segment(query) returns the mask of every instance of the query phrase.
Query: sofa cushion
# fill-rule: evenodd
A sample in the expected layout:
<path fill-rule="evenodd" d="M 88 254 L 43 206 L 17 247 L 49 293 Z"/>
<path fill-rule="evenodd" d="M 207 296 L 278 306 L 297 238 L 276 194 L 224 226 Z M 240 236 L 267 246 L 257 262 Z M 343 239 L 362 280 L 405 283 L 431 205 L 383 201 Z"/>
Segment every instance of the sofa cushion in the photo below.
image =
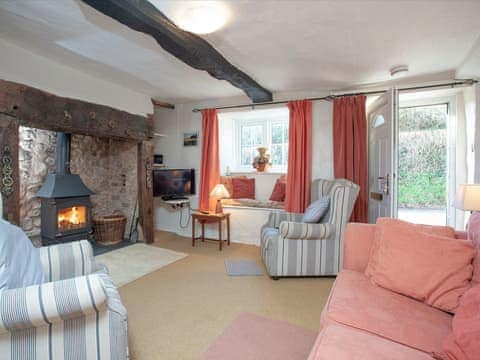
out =
<path fill-rule="evenodd" d="M 450 333 L 452 316 L 447 313 L 405 296 L 390 291 L 375 285 L 362 273 L 349 270 L 344 270 L 337 276 L 328 301 L 323 311 L 321 320 L 322 326 L 338 323 L 350 326 L 376 334 L 402 344 L 427 352 L 435 351 L 440 352 L 442 348 L 442 342 L 446 335 Z"/>
<path fill-rule="evenodd" d="M 232 180 L 233 193 L 232 191 L 231 196 L 234 199 L 246 198 L 247 199 L 255 199 L 255 178 L 238 178 L 234 177 Z"/>
<path fill-rule="evenodd" d="M 270 197 L 269 200 L 274 201 L 283 202 L 285 198 L 286 190 L 286 184 L 284 181 L 280 181 L 280 179 L 277 179 Z"/>
<path fill-rule="evenodd" d="M 451 360 L 472 360 L 477 359 L 480 355 L 480 285 L 476 285 L 470 289 L 463 295 L 458 309 L 453 318 L 452 324 L 453 332 L 445 339 L 443 347 L 446 357 Z"/>
<path fill-rule="evenodd" d="M 474 272 L 472 281 L 477 282 L 475 283 L 480 283 L 480 212 L 476 211 L 471 214 L 469 219 L 467 233 L 468 231 L 468 238 L 475 244 L 477 251 L 476 257 L 473 263 L 474 267 Z"/>
<path fill-rule="evenodd" d="M 431 356 L 425 353 L 383 338 L 360 330 L 349 327 L 335 325 L 331 325 L 323 329 L 319 334 L 309 356 L 308 360 L 364 360 L 368 359 L 383 360 L 432 360 Z"/>
<path fill-rule="evenodd" d="M 455 231 L 452 227 L 446 226 L 427 225 L 421 224 L 415 224 L 397 219 L 385 218 L 377 218 L 377 224 L 380 224 L 385 221 L 391 221 L 397 225 L 413 229 L 418 232 L 422 232 L 426 233 L 433 234 L 440 236 L 455 238 Z M 381 232 L 377 226 L 375 226 L 375 233 L 372 246 L 370 251 L 370 255 L 376 252 L 380 242 L 382 239 Z M 372 270 L 368 263 L 365 273 L 369 276 L 371 275 L 370 271 Z"/>
<path fill-rule="evenodd" d="M 308 206 L 303 215 L 302 222 L 307 223 L 316 223 L 320 222 L 321 218 L 326 214 L 329 208 L 330 202 L 330 196 L 325 196 L 320 199 L 313 202 Z"/>
<path fill-rule="evenodd" d="M 44 279 L 44 274 L 39 255 L 38 250 L 33 246 L 31 241 L 20 228 L 11 224 L 4 220 L 0 219 L 0 290 L 5 289 L 11 289 L 20 288 L 43 283 Z"/>
<path fill-rule="evenodd" d="M 399 293 L 409 296 L 446 311 L 454 312 L 462 295 L 469 287 L 473 270 L 472 261 L 475 255 L 476 251 L 471 241 L 461 240 L 419 232 L 417 228 L 392 219 L 384 218 L 377 221 L 375 237 L 380 240 L 371 256 L 367 269 L 372 281 L 378 285 Z"/>

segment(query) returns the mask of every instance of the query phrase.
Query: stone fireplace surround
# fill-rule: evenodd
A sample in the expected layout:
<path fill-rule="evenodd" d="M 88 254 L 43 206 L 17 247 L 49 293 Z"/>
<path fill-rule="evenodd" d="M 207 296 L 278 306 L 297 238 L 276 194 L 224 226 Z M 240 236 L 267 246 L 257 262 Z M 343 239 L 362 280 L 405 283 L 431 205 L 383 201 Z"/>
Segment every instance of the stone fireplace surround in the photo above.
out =
<path fill-rule="evenodd" d="M 60 96 L 26 85 L 0 79 L 0 189 L 3 199 L 3 217 L 10 222 L 38 232 L 40 226 L 38 201 L 32 196 L 41 185 L 50 168 L 52 171 L 55 163 L 55 136 L 53 132 L 72 133 L 71 170 L 81 176 L 85 184 L 97 193 L 92 200 L 95 207 L 94 214 L 104 215 L 103 211 L 110 213 L 119 208 L 131 220 L 134 206 L 138 199 L 139 238 L 148 243 L 154 241 L 152 177 L 151 173 L 153 158 L 153 114 L 145 116 L 130 113 L 103 105 Z M 31 222 L 27 218 L 32 217 Z"/>
<path fill-rule="evenodd" d="M 90 136 L 72 134 L 71 151 L 71 167 L 72 173 L 79 174 L 83 181 L 95 194 L 91 196 L 93 216 L 109 215 L 120 210 L 127 218 L 127 222 L 125 236 L 128 236 L 136 201 L 138 189 L 137 176 L 137 143 L 134 141 L 110 139 Z M 40 200 L 35 195 L 43 183 L 48 172 L 55 172 L 56 146 L 56 132 L 20 126 L 19 131 L 19 159 L 20 181 L 20 225 L 28 236 L 35 238 L 40 234 L 41 219 L 40 214 Z"/>

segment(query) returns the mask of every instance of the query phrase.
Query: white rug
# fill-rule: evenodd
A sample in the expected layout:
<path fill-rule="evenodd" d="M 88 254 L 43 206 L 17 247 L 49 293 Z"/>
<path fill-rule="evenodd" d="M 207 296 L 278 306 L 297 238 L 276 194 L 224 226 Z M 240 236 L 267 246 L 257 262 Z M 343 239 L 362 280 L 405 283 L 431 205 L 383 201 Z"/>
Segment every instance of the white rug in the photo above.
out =
<path fill-rule="evenodd" d="M 135 280 L 145 275 L 161 268 L 187 256 L 187 254 L 140 243 L 132 245 L 100 255 L 96 256 L 96 260 L 106 265 L 112 278 L 114 283 L 119 287 Z"/>

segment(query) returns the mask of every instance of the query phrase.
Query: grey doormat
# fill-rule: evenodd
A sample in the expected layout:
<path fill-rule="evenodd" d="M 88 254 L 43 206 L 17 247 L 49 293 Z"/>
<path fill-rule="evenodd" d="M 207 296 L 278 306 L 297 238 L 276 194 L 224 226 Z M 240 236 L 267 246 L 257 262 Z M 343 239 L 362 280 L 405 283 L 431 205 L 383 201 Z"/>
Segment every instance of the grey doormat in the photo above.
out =
<path fill-rule="evenodd" d="M 259 276 L 263 275 L 263 271 L 259 268 L 255 260 L 234 260 L 226 259 L 225 263 L 227 274 L 231 276 Z"/>

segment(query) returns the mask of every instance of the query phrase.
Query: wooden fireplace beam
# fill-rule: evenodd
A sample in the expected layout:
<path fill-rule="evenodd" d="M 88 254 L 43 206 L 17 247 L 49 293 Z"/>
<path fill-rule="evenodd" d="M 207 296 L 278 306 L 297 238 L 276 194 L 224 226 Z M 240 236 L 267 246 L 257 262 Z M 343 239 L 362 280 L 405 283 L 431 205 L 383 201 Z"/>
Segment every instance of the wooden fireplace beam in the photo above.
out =
<path fill-rule="evenodd" d="M 153 200 L 153 169 L 152 165 L 153 161 L 154 146 L 152 141 L 144 141 L 138 144 L 138 160 L 137 162 L 138 166 L 137 170 L 138 174 L 138 200 L 140 225 L 142 229 L 144 240 L 147 243 L 153 243 L 154 239 L 154 222 L 153 215 L 154 217 Z"/>
<path fill-rule="evenodd" d="M 0 190 L 2 195 L 3 205 L 3 214 L 0 214 L 0 218 L 3 218 L 16 225 L 20 225 L 20 194 L 19 163 L 19 130 L 18 121 L 10 116 L 0 113 Z"/>
<path fill-rule="evenodd" d="M 93 136 L 131 140 L 140 142 L 153 137 L 153 123 L 152 119 L 144 116 L 133 114 L 106 106 L 59 96 L 25 85 L 3 80 L 0 80 L 0 113 L 16 118 L 19 125 L 49 130 Z"/>
<path fill-rule="evenodd" d="M 206 71 L 214 78 L 228 81 L 234 86 L 243 90 L 254 103 L 272 101 L 272 93 L 263 87 L 248 75 L 237 68 L 229 62 L 211 45 L 201 37 L 179 28 L 159 10 L 147 0 L 81 0 L 100 12 L 135 30 L 152 36 L 163 49 L 193 68 Z"/>

